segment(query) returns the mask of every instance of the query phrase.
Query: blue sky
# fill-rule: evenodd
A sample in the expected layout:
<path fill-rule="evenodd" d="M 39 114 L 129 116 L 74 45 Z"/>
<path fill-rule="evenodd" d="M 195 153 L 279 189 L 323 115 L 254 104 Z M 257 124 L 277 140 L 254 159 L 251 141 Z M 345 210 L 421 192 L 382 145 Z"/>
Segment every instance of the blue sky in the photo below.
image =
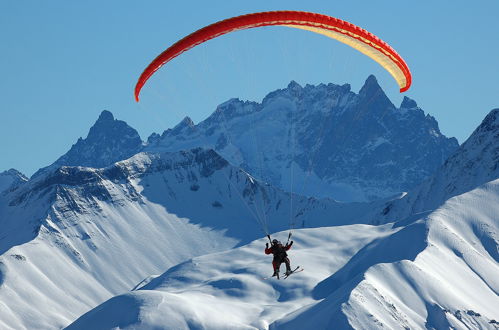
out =
<path fill-rule="evenodd" d="M 80 136 L 84 138 L 102 110 L 106 109 L 138 130 L 144 140 L 153 132 L 160 132 L 174 125 L 188 114 L 196 123 L 211 113 L 217 105 L 232 97 L 260 101 L 270 91 L 285 87 L 292 79 L 301 84 L 336 83 L 351 83 L 353 91 L 357 92 L 369 74 L 375 74 L 381 86 L 397 107 L 403 97 L 393 79 L 375 62 L 342 44 L 313 33 L 282 27 L 272 27 L 242 31 L 217 38 L 193 49 L 174 60 L 156 74 L 143 89 L 139 105 L 133 100 L 133 88 L 140 73 L 151 60 L 175 41 L 203 26 L 230 17 L 247 13 L 272 10 L 300 10 L 316 12 L 344 19 L 364 28 L 388 42 L 407 62 L 413 74 L 413 87 L 404 94 L 416 100 L 422 109 L 437 119 L 444 134 L 456 137 L 462 143 L 492 108 L 499 107 L 499 44 L 496 39 L 499 34 L 499 1 L 291 1 L 53 1 L 0 1 L 0 94 L 0 171 L 15 168 L 28 175 L 51 163 L 70 148 Z"/>

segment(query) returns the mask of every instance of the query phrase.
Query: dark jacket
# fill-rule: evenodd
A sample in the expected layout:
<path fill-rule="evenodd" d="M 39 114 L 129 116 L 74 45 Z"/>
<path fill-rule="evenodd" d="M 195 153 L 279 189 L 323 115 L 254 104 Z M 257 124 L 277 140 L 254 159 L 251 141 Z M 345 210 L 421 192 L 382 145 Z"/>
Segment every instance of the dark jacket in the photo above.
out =
<path fill-rule="evenodd" d="M 270 246 L 270 247 L 265 249 L 265 254 L 273 254 L 274 256 L 274 260 L 284 260 L 287 256 L 286 250 L 287 252 L 291 247 L 293 243 L 292 241 L 288 246 L 288 244 L 284 246 L 280 243 L 275 245 Z"/>

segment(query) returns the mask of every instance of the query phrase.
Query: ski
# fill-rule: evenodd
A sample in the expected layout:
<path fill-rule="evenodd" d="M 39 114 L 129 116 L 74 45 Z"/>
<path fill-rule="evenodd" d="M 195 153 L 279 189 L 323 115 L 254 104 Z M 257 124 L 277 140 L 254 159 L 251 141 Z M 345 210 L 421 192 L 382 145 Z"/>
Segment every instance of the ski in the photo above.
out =
<path fill-rule="evenodd" d="M 286 279 L 287 278 L 294 273 L 300 272 L 304 270 L 303 268 L 300 268 L 300 266 L 298 266 L 288 274 L 283 277 L 283 279 Z"/>
<path fill-rule="evenodd" d="M 294 273 L 300 272 L 304 270 L 303 268 L 300 268 L 300 266 L 298 266 L 287 275 L 284 274 L 284 277 L 281 278 L 285 279 Z M 262 277 L 263 280 L 267 280 L 272 278 L 275 277 L 279 280 L 280 278 L 279 274 L 276 276 L 272 276 Z"/>

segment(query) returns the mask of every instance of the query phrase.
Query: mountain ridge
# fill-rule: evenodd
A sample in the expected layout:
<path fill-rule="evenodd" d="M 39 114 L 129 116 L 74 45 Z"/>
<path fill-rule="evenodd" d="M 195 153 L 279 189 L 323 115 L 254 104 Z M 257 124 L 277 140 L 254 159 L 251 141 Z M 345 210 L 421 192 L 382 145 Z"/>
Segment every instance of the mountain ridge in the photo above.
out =
<path fill-rule="evenodd" d="M 400 199 L 387 203 L 381 215 L 389 221 L 393 221 L 404 218 L 410 215 L 434 209 L 450 198 L 462 194 L 490 181 L 499 178 L 499 109 L 492 109 L 470 136 L 442 165 L 435 174 L 424 181 L 420 185 Z"/>
<path fill-rule="evenodd" d="M 344 201 L 363 201 L 384 198 L 413 188 L 442 164 L 450 153 L 458 147 L 457 139 L 442 136 L 435 119 L 422 111 L 413 100 L 405 97 L 399 109 L 395 107 L 378 84 L 375 77 L 370 75 L 357 95 L 351 91 L 349 85 L 322 84 L 301 86 L 292 81 L 287 88 L 274 91 L 265 96 L 261 103 L 232 99 L 223 103 L 207 118 L 195 126 L 191 120 L 188 129 L 165 130 L 162 135 L 156 134 L 151 136 L 145 150 L 165 150 L 172 151 L 201 146 L 212 148 L 233 164 L 241 167 L 258 178 L 288 191 L 298 187 L 303 187 L 298 193 L 320 197 L 330 197 Z M 307 189 L 309 181 L 314 188 Z"/>
<path fill-rule="evenodd" d="M 52 164 L 37 171 L 32 177 L 35 177 L 52 168 L 56 168 L 62 166 L 78 166 L 99 168 L 108 166 L 118 161 L 126 159 L 141 151 L 143 143 L 137 131 L 131 127 L 124 121 L 115 119 L 112 113 L 107 110 L 103 110 L 94 124 L 90 129 L 85 139 L 80 137 L 75 144 L 73 144 L 69 151 L 60 157 Z"/>
<path fill-rule="evenodd" d="M 441 165 L 450 153 L 458 147 L 457 140 L 441 134 L 436 120 L 422 111 L 414 100 L 404 97 L 399 109 L 395 107 L 380 87 L 375 77 L 371 74 L 357 94 L 351 91 L 350 85 L 322 84 L 301 86 L 292 80 L 286 88 L 273 91 L 266 95 L 261 103 L 233 98 L 219 105 L 215 111 L 204 120 L 196 125 L 188 115 L 174 127 L 165 130 L 161 135 L 153 132 L 144 143 L 137 132 L 126 123 L 117 119 L 105 109 L 90 129 L 86 139 L 80 138 L 70 150 L 46 168 L 40 169 L 33 177 L 49 168 L 61 166 L 76 166 L 105 167 L 143 151 L 172 151 L 187 150 L 199 147 L 214 149 L 235 166 L 241 167 L 256 177 L 285 190 L 316 197 L 329 197 L 343 201 L 370 201 L 391 196 L 412 189 Z"/>
<path fill-rule="evenodd" d="M 0 193 L 1 193 L 14 188 L 21 184 L 22 184 L 28 181 L 28 178 L 23 174 L 15 169 L 10 169 L 0 173 Z"/>

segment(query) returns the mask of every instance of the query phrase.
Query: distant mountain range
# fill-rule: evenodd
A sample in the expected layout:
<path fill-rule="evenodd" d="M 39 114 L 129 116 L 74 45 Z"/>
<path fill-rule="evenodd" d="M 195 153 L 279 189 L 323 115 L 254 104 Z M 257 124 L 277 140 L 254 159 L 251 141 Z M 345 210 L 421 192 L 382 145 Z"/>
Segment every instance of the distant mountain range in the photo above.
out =
<path fill-rule="evenodd" d="M 405 97 L 399 109 L 394 106 L 378 84 L 374 76 L 370 76 L 358 94 L 351 91 L 349 85 L 322 84 L 317 86 L 308 85 L 303 87 L 292 81 L 287 88 L 270 93 L 259 103 L 232 99 L 220 105 L 210 117 L 196 125 L 187 117 L 175 127 L 160 134 L 152 134 L 144 144 L 137 132 L 123 121 L 115 120 L 110 112 L 104 110 L 85 139 L 79 139 L 68 152 L 52 164 L 49 168 L 56 168 L 63 165 L 74 166 L 104 167 L 142 151 L 177 151 L 200 147 L 213 149 L 232 164 L 242 168 L 255 177 L 285 190 L 316 197 L 330 197 L 340 201 L 370 201 L 394 195 L 413 188 L 437 169 L 458 146 L 456 138 L 448 138 L 441 134 L 436 120 L 422 111 L 413 100 Z"/>
<path fill-rule="evenodd" d="M 173 151 L 200 146 L 211 147 L 233 164 L 243 168 L 254 176 L 285 190 L 316 197 L 330 197 L 342 201 L 368 201 L 390 196 L 413 188 L 425 178 L 432 174 L 458 146 L 456 138 L 447 138 L 440 132 L 436 120 L 422 111 L 413 100 L 405 97 L 399 109 L 394 106 L 378 84 L 374 76 L 370 76 L 358 94 L 351 91 L 349 85 L 337 85 L 333 84 L 303 87 L 292 81 L 286 89 L 278 90 L 267 95 L 261 103 L 247 102 L 233 99 L 221 104 L 211 116 L 196 126 L 188 117 L 174 128 L 149 138 L 146 150 L 164 150 Z"/>

